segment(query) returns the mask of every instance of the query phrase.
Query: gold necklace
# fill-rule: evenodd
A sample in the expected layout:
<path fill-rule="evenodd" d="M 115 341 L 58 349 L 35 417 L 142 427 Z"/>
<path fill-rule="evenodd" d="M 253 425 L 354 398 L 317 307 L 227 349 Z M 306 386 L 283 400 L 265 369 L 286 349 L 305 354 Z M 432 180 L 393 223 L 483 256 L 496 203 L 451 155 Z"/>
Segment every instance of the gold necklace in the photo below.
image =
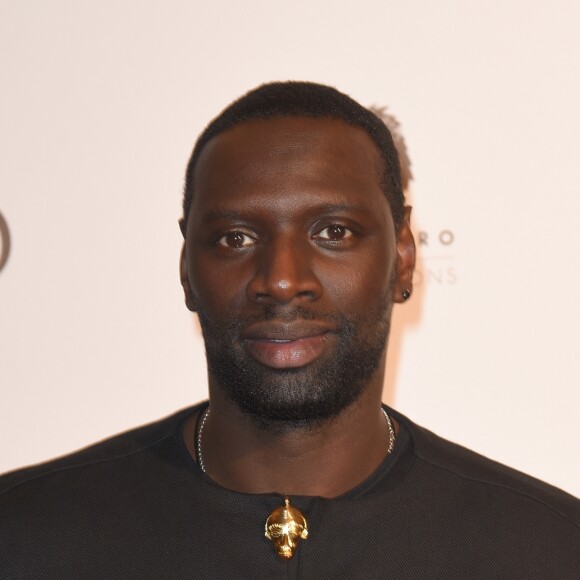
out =
<path fill-rule="evenodd" d="M 290 499 L 285 497 L 285 505 L 273 510 L 266 520 L 265 527 L 265 537 L 273 542 L 275 551 L 280 558 L 289 559 L 293 556 L 300 540 L 308 538 L 308 530 L 307 521 L 303 514 L 296 508 L 290 505 Z M 204 427 L 210 412 L 209 404 L 203 414 L 197 436 L 196 452 L 198 464 L 204 474 L 206 472 L 202 451 L 202 436 Z M 395 441 L 395 435 L 391 419 L 385 409 L 381 407 L 387 423 L 389 435 L 388 455 L 393 452 Z"/>

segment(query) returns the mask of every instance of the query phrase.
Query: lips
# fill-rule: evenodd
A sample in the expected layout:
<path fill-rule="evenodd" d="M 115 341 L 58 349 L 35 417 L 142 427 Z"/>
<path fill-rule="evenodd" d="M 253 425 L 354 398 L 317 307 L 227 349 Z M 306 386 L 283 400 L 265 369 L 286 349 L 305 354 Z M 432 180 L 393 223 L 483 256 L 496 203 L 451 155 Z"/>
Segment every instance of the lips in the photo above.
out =
<path fill-rule="evenodd" d="M 292 368 L 297 368 L 308 365 L 325 354 L 334 341 L 334 329 L 326 325 L 311 322 L 287 323 L 268 322 L 252 326 L 243 333 L 244 345 L 249 354 L 258 362 L 266 366 L 277 369 Z"/>

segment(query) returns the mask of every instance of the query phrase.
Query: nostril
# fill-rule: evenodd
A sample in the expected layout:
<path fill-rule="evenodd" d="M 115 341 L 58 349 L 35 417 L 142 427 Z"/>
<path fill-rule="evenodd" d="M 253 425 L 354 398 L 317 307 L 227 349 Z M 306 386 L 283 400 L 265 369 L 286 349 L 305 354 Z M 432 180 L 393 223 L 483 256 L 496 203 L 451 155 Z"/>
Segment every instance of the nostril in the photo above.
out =
<path fill-rule="evenodd" d="M 247 288 L 248 297 L 252 300 L 262 302 L 270 301 L 282 304 L 288 303 L 297 298 L 313 300 L 321 293 L 321 286 L 312 266 L 311 257 L 308 253 L 308 247 L 299 247 L 299 240 L 291 239 L 279 239 L 274 243 L 262 247 L 260 253 L 255 258 L 256 271 Z"/>

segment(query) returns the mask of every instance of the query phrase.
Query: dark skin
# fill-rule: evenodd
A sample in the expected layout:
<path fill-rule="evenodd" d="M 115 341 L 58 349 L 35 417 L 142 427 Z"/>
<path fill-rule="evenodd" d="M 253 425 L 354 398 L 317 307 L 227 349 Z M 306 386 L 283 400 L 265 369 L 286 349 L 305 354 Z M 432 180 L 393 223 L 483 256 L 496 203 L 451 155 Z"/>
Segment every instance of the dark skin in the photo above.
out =
<path fill-rule="evenodd" d="M 410 208 L 406 208 L 404 223 L 396 230 L 389 204 L 379 184 L 383 163 L 374 141 L 363 130 L 335 119 L 278 118 L 241 123 L 212 139 L 204 149 L 196 167 L 193 201 L 181 261 L 181 277 L 188 309 L 203 311 L 208 318 L 218 321 L 233 314 L 248 318 L 272 304 L 282 311 L 301 305 L 332 315 L 338 312 L 365 319 L 383 295 L 391 302 L 403 302 L 402 291 L 412 289 L 415 248 L 409 225 Z M 277 429 L 263 430 L 225 394 L 216 377 L 209 373 L 211 412 L 203 433 L 203 452 L 207 475 L 222 487 L 246 493 L 272 493 L 333 497 L 341 495 L 365 480 L 386 457 L 388 437 L 386 422 L 380 410 L 386 352 L 359 399 L 337 417 L 306 427 L 286 424 Z M 335 344 L 332 332 L 287 343 L 248 339 L 242 346 L 251 358 L 277 369 L 310 364 L 331 354 Z M 183 429 L 192 457 L 196 417 L 190 417 Z M 360 327 L 371 336 L 376 321 L 368 320 Z"/>

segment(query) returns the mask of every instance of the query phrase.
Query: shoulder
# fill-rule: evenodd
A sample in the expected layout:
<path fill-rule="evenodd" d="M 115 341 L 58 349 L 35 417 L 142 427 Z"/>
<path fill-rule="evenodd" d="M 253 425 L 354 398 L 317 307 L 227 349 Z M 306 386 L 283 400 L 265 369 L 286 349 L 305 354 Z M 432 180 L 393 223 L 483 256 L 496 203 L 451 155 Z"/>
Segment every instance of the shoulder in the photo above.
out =
<path fill-rule="evenodd" d="M 395 412 L 394 416 L 408 429 L 413 443 L 414 454 L 418 464 L 415 468 L 415 472 L 421 472 L 420 479 L 447 488 L 441 492 L 444 496 L 448 489 L 455 490 L 454 499 L 459 505 L 463 503 L 466 511 L 483 509 L 497 516 L 501 510 L 508 510 L 501 516 L 526 521 L 539 521 L 576 531 L 580 530 L 580 501 L 573 496 L 555 487 L 442 438 L 424 428 L 417 425 L 404 416 Z M 482 513 L 482 521 L 486 517 Z"/>
<path fill-rule="evenodd" d="M 0 501 L 10 495 L 15 490 L 21 491 L 43 487 L 56 478 L 62 483 L 63 478 L 77 478 L 81 472 L 133 457 L 157 445 L 171 437 L 175 434 L 186 417 L 194 411 L 196 407 L 190 407 L 160 420 L 122 433 L 72 453 L 47 462 L 19 469 L 5 474 L 0 477 Z"/>
<path fill-rule="evenodd" d="M 197 408 L 193 407 L 178 412 L 167 418 L 126 432 L 61 458 L 9 473 L 0 478 L 0 577 L 57 577 L 61 578 L 112 577 L 121 569 L 135 571 L 131 566 L 141 565 L 149 552 L 152 540 L 158 537 L 158 527 L 164 527 L 170 537 L 172 520 L 179 512 L 170 505 L 178 489 L 192 490 L 193 479 L 180 434 L 182 424 Z M 193 500 L 203 501 L 193 492 Z"/>

